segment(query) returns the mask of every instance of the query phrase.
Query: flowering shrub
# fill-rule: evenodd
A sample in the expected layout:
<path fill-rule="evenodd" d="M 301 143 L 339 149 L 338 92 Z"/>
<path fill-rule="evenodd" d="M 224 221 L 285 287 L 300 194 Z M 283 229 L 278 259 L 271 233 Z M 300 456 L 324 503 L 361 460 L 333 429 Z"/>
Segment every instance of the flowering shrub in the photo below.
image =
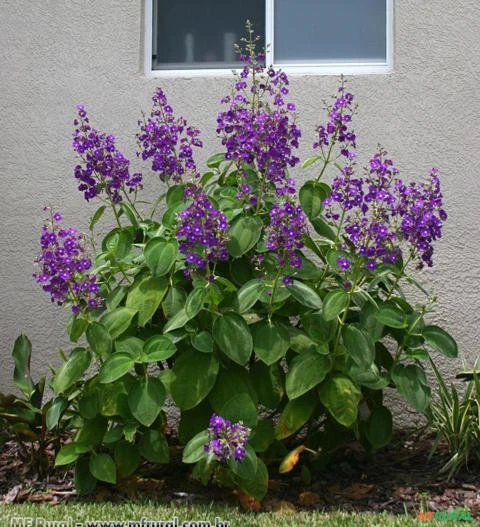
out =
<path fill-rule="evenodd" d="M 443 329 L 424 320 L 434 301 L 428 293 L 424 302 L 412 306 L 401 290 L 402 281 L 417 285 L 410 269 L 433 265 L 433 246 L 446 219 L 437 171 L 433 170 L 424 183 L 405 183 L 384 149 L 375 152 L 363 173 L 357 166 L 357 138 L 352 127 L 356 104 L 343 79 L 314 145 L 314 156 L 303 162 L 303 171 L 315 174 L 298 191 L 289 170 L 300 164 L 296 153 L 301 135 L 286 73 L 264 66 L 264 55 L 256 55 L 251 40 L 241 57 L 244 64 L 217 118 L 217 130 L 224 150 L 208 159 L 206 173 L 201 173 L 194 159 L 195 150 L 202 147 L 200 132 L 175 115 L 162 89 L 155 91 L 151 114 L 138 124 L 139 158 L 147 164 L 142 174 L 131 174 L 130 163 L 117 148 L 115 138 L 92 128 L 84 106 L 79 106 L 72 146 L 81 159 L 74 172 L 86 200 L 102 202 L 90 224 L 91 231 L 109 207 L 116 223 L 90 259 L 85 255 L 84 239 L 73 229 L 60 229 L 60 215 L 55 212 L 43 230 L 37 280 L 55 302 L 71 304 L 70 339 L 76 344 L 52 379 L 55 396 L 50 424 L 69 417 L 75 440 L 59 450 L 57 465 L 74 463 L 78 492 L 90 492 L 98 480 L 112 483 L 133 473 L 143 461 L 169 463 L 169 439 L 184 445 L 183 462 L 194 464 L 193 475 L 206 483 L 212 477 L 261 499 L 268 489 L 267 463 L 288 473 L 299 461 L 314 467 L 345 439 L 355 437 L 369 450 L 387 445 L 392 433 L 392 415 L 383 402 L 383 390 L 396 389 L 415 410 L 428 412 L 431 396 L 423 365 L 434 351 L 453 358 L 458 354 L 455 342 Z M 138 207 L 137 194 L 151 177 L 148 168 L 167 185 L 167 194 L 152 201 L 150 215 Z M 167 397 L 181 410 L 178 432 L 173 431 L 164 411 Z M 329 174 L 331 186 L 323 180 Z"/>

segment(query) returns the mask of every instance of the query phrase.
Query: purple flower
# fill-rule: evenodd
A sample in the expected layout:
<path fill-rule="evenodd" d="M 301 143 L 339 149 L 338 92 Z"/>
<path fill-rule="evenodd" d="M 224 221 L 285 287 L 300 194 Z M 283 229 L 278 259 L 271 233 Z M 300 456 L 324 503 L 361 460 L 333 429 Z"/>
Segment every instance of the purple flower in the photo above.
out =
<path fill-rule="evenodd" d="M 238 422 L 233 424 L 228 420 L 220 416 L 213 414 L 210 420 L 208 431 L 209 436 L 209 440 L 204 448 L 205 452 L 212 455 L 220 462 L 225 462 L 231 459 L 239 463 L 243 461 L 245 457 L 248 440 L 250 432 L 250 429 L 241 422 Z"/>
<path fill-rule="evenodd" d="M 348 128 L 348 123 L 351 122 L 355 109 L 353 105 L 354 97 L 352 94 L 346 91 L 344 82 L 342 77 L 342 82 L 338 90 L 338 94 L 332 106 L 328 108 L 328 121 L 326 125 L 322 125 L 317 128 L 318 137 L 317 141 L 313 144 L 313 148 L 319 148 L 323 151 L 325 147 L 331 148 L 335 144 L 340 145 L 340 154 L 348 160 L 353 161 L 356 157 L 356 134 Z"/>
<path fill-rule="evenodd" d="M 91 200 L 105 191 L 114 204 L 123 201 L 120 192 L 127 189 L 131 192 L 141 187 L 142 177 L 140 173 L 130 174 L 130 162 L 115 146 L 115 136 L 98 131 L 90 125 L 86 110 L 83 105 L 77 105 L 78 119 L 74 119 L 75 130 L 73 134 L 73 148 L 81 158 L 81 163 L 75 166 L 74 175 L 80 182 L 78 189 L 83 192 L 86 200 Z"/>
<path fill-rule="evenodd" d="M 351 265 L 351 261 L 348 258 L 344 257 L 340 257 L 342 258 L 338 258 L 336 262 L 338 266 L 342 271 L 346 271 L 349 269 Z"/>
<path fill-rule="evenodd" d="M 204 270 L 209 262 L 222 261 L 228 260 L 228 252 L 226 246 L 226 233 L 228 229 L 228 221 L 225 215 L 214 207 L 200 187 L 196 186 L 186 188 L 185 197 L 193 202 L 187 208 L 179 213 L 179 223 L 176 234 L 177 238 L 180 242 L 179 247 L 180 252 L 185 255 L 187 277 L 190 273 L 190 269 Z"/>
<path fill-rule="evenodd" d="M 181 182 L 185 176 L 189 174 L 195 178 L 199 176 L 196 165 L 193 159 L 193 147 L 202 147 L 202 143 L 199 137 L 201 131 L 187 125 L 187 121 L 182 117 L 176 118 L 173 114 L 172 107 L 168 105 L 166 97 L 161 88 L 158 88 L 152 98 L 153 103 L 152 112 L 145 123 L 139 122 L 140 130 L 137 136 L 141 149 L 140 154 L 143 160 L 151 159 L 153 172 L 158 172 L 161 180 L 166 181 L 171 180 L 177 183 Z"/>
<path fill-rule="evenodd" d="M 95 276 L 88 273 L 92 265 L 91 260 L 85 255 L 84 236 L 73 228 L 65 229 L 60 227 L 59 223 L 62 218 L 60 213 L 53 213 L 43 228 L 40 242 L 42 251 L 35 261 L 40 267 L 40 271 L 33 275 L 35 279 L 50 296 L 52 301 L 60 305 L 66 302 L 72 302 L 72 310 L 75 314 L 82 310 L 96 309 L 104 303 L 100 293 L 100 289 Z"/>
<path fill-rule="evenodd" d="M 266 246 L 268 250 L 274 252 L 281 267 L 288 266 L 295 268 L 300 268 L 302 264 L 301 258 L 296 252 L 304 247 L 303 237 L 306 232 L 306 217 L 301 207 L 289 200 L 279 204 L 274 204 L 270 212 L 270 223 L 266 230 Z"/>
<path fill-rule="evenodd" d="M 295 123 L 294 115 L 295 105 L 291 103 L 285 104 L 284 96 L 288 94 L 288 76 L 283 72 L 272 68 L 266 69 L 261 62 L 262 56 L 243 56 L 245 65 L 234 87 L 232 95 L 222 98 L 222 102 L 229 105 L 226 110 L 217 115 L 217 132 L 222 138 L 222 143 L 226 149 L 226 158 L 235 162 L 241 174 L 245 165 L 255 164 L 262 176 L 266 188 L 261 191 L 266 191 L 273 186 L 277 196 L 296 192 L 294 186 L 288 176 L 288 169 L 299 164 L 299 158 L 292 152 L 299 146 L 300 130 Z"/>

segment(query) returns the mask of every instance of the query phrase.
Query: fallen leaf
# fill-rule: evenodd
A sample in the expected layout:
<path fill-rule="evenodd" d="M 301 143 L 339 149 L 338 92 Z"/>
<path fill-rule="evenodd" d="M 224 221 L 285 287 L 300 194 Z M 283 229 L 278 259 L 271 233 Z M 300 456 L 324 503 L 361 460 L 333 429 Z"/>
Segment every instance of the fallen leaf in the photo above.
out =
<path fill-rule="evenodd" d="M 299 504 L 305 506 L 312 506 L 318 504 L 321 500 L 321 498 L 319 494 L 315 492 L 306 491 L 301 493 L 300 492 L 298 499 Z"/>
<path fill-rule="evenodd" d="M 305 451 L 305 445 L 300 445 L 288 453 L 283 459 L 280 465 L 279 470 L 281 474 L 290 472 L 297 464 L 299 460 L 301 452 Z"/>
<path fill-rule="evenodd" d="M 273 509 L 274 512 L 292 513 L 296 513 L 296 508 L 294 504 L 290 502 L 285 500 L 280 500 L 282 501 L 277 501 Z"/>
<path fill-rule="evenodd" d="M 2 501 L 7 504 L 15 502 L 20 491 L 22 489 L 22 485 L 16 485 L 6 493 L 3 497 Z"/>
<path fill-rule="evenodd" d="M 256 512 L 260 511 L 261 505 L 260 501 L 241 490 L 242 489 L 238 489 L 234 491 L 237 496 L 243 509 L 252 512 Z"/>

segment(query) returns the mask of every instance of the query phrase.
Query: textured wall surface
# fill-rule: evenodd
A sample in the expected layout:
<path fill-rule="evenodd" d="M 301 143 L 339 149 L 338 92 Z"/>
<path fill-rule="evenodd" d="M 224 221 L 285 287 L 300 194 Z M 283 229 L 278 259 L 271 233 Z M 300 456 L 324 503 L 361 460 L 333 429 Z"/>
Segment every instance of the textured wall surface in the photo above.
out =
<path fill-rule="evenodd" d="M 211 153 L 219 143 L 214 131 L 218 101 L 228 88 L 228 78 L 150 79 L 142 73 L 143 10 L 141 0 L 2 0 L 0 7 L 0 183 L 1 187 L 0 272 L 0 391 L 10 389 L 13 366 L 10 357 L 12 344 L 19 332 L 26 332 L 34 343 L 34 371 L 46 372 L 48 364 L 57 362 L 56 350 L 66 343 L 64 327 L 67 312 L 52 305 L 31 278 L 43 215 L 42 207 L 47 204 L 62 210 L 66 223 L 85 229 L 92 207 L 85 205 L 71 174 L 75 159 L 70 146 L 74 106 L 81 101 L 88 106 L 94 125 L 117 135 L 119 147 L 129 156 L 134 158 L 136 123 L 142 108 L 148 108 L 150 95 L 159 83 L 164 87 L 175 110 L 203 129 L 203 138 Z M 399 0 L 395 2 L 395 62 L 392 74 L 352 76 L 349 83 L 361 106 L 356 126 L 364 159 L 373 152 L 379 140 L 386 147 L 405 177 L 424 177 L 432 166 L 438 166 L 443 176 L 444 193 L 450 218 L 436 250 L 434 272 L 423 272 L 423 280 L 438 291 L 439 302 L 434 317 L 457 337 L 462 352 L 472 360 L 479 355 L 480 327 L 480 260 L 479 179 L 475 159 L 480 144 L 479 109 L 480 50 L 477 38 L 480 31 L 480 3 L 474 0 L 455 1 L 447 0 Z M 303 135 L 303 155 L 307 156 L 317 122 L 324 118 L 321 101 L 334 91 L 338 79 L 326 76 L 299 76 L 291 78 L 291 94 L 298 104 Z"/>

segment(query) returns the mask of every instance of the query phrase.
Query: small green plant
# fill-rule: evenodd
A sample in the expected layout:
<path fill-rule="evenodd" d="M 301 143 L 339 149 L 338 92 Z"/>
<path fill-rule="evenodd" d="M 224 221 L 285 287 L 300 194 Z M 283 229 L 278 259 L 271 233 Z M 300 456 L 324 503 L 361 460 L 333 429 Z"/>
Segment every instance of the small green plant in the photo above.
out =
<path fill-rule="evenodd" d="M 437 441 L 432 456 L 441 440 L 445 443 L 449 452 L 448 461 L 441 467 L 441 473 L 447 474 L 449 480 L 461 469 L 467 467 L 474 461 L 480 461 L 480 372 L 474 371 L 460 374 L 456 377 L 467 379 L 467 386 L 463 394 L 459 394 L 457 389 L 452 383 L 449 388 L 438 369 L 432 361 L 432 365 L 438 384 L 438 400 L 433 401 L 431 407 L 431 425 L 433 430 L 437 435 Z"/>
<path fill-rule="evenodd" d="M 50 465 L 46 449 L 53 443 L 58 449 L 59 441 L 58 437 L 50 433 L 51 428 L 50 424 L 52 412 L 51 407 L 51 400 L 44 404 L 45 376 L 35 383 L 32 378 L 30 368 L 32 349 L 31 343 L 25 335 L 20 335 L 15 342 L 12 354 L 15 366 L 13 380 L 23 396 L 0 394 L 0 419 L 3 423 L 2 436 L 2 441 L 5 442 L 9 439 L 15 440 L 20 448 L 20 453 L 25 462 L 39 474 L 43 475 Z"/>

